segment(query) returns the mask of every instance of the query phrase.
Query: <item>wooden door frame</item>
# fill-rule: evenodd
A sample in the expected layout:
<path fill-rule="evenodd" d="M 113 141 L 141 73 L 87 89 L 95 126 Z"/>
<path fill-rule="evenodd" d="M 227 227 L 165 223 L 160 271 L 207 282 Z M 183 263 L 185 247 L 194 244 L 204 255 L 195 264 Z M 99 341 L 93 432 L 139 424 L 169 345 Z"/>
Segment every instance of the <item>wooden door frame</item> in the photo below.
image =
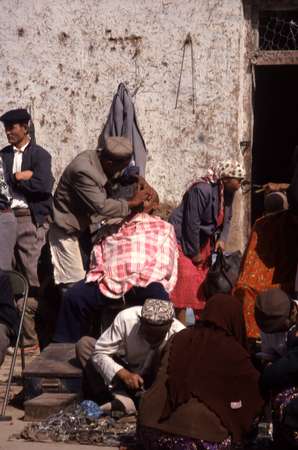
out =
<path fill-rule="evenodd" d="M 247 173 L 251 178 L 252 157 L 254 120 L 253 102 L 254 98 L 254 88 L 255 84 L 254 69 L 256 66 L 277 65 L 298 65 L 298 51 L 290 51 L 286 50 L 278 51 L 259 50 L 259 17 L 260 11 L 287 11 L 298 10 L 298 0 L 242 0 L 244 19 L 246 23 L 244 41 L 245 53 L 244 57 L 245 73 L 250 75 L 249 81 L 246 82 L 246 87 L 242 101 L 242 113 L 245 115 L 246 129 L 242 135 L 246 138 L 240 142 L 240 149 L 242 153 Z M 246 240 L 250 232 L 251 226 L 251 199 L 247 197 L 244 201 L 245 221 L 247 227 Z"/>

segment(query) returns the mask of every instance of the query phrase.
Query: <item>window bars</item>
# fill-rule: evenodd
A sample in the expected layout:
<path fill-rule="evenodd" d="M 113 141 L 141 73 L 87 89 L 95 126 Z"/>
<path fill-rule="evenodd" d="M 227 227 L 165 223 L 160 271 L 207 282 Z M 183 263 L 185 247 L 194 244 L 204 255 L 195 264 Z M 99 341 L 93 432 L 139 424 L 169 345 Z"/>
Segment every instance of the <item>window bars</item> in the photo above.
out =
<path fill-rule="evenodd" d="M 298 10 L 291 11 L 260 11 L 259 20 L 259 49 L 267 51 L 273 50 L 277 51 L 292 50 L 298 50 Z"/>

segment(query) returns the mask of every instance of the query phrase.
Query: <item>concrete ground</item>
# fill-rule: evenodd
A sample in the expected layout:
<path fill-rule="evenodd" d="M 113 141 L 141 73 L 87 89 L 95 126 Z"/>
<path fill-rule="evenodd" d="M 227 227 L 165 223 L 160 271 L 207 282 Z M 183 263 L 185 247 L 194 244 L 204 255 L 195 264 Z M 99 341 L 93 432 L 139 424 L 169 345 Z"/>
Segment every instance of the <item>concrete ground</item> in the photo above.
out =
<path fill-rule="evenodd" d="M 21 432 L 28 422 L 23 422 L 24 411 L 13 406 L 10 403 L 7 408 L 5 415 L 12 416 L 12 420 L 7 422 L 0 422 L 0 450 L 54 450 L 55 448 L 63 450 L 89 450 L 96 447 L 105 450 L 115 449 L 117 447 L 102 447 L 76 444 L 54 443 L 35 443 L 22 440 L 18 440 L 11 437 Z M 7 355 L 4 363 L 0 369 L 0 408 L 2 405 L 5 391 L 6 381 L 8 376 L 11 360 L 11 356 Z M 18 356 L 16 364 L 10 398 L 10 402 L 22 389 L 20 376 L 21 372 L 20 356 Z M 26 364 L 33 360 L 35 356 L 26 356 Z"/>

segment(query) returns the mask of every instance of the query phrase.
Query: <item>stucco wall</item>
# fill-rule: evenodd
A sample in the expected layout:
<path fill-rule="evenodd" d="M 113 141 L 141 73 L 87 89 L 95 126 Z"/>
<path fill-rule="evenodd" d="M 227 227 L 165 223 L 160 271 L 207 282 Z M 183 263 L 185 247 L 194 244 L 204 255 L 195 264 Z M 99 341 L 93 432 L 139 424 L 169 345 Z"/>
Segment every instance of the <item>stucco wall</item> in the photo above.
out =
<path fill-rule="evenodd" d="M 0 112 L 14 107 L 31 105 L 38 143 L 49 149 L 53 156 L 55 177 L 59 177 L 66 164 L 79 152 L 88 148 L 94 148 L 108 112 L 112 98 L 119 82 L 124 81 L 132 92 L 137 91 L 135 98 L 138 120 L 149 151 L 147 178 L 158 190 L 163 200 L 178 201 L 185 187 L 199 175 L 203 174 L 212 159 L 239 158 L 239 104 L 241 31 L 243 24 L 241 0 L 107 0 L 11 0 L 1 3 L 0 30 L 0 75 L 1 93 Z M 182 46 L 188 32 L 192 34 L 194 48 L 196 95 L 196 111 L 192 112 L 192 87 L 190 50 L 187 46 L 178 108 L 174 109 L 182 55 Z M 5 137 L 1 135 L 1 144 L 5 142 Z"/>

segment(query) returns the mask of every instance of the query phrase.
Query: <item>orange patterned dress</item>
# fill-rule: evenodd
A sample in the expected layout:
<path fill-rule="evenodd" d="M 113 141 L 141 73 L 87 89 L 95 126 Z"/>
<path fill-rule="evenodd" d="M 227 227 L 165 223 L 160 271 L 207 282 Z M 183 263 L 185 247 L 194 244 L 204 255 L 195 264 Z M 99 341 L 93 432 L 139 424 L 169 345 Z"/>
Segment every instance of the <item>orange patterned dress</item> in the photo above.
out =
<path fill-rule="evenodd" d="M 243 303 L 243 307 L 247 330 L 248 337 L 253 338 L 259 337 L 260 333 L 254 318 L 254 313 L 255 301 L 258 293 L 271 288 L 280 287 L 288 293 L 293 293 L 298 260 L 298 218 L 294 218 L 288 210 L 283 212 L 266 216 L 257 221 L 252 230 L 250 238 L 243 260 L 242 267 L 238 281 L 233 292 Z"/>

